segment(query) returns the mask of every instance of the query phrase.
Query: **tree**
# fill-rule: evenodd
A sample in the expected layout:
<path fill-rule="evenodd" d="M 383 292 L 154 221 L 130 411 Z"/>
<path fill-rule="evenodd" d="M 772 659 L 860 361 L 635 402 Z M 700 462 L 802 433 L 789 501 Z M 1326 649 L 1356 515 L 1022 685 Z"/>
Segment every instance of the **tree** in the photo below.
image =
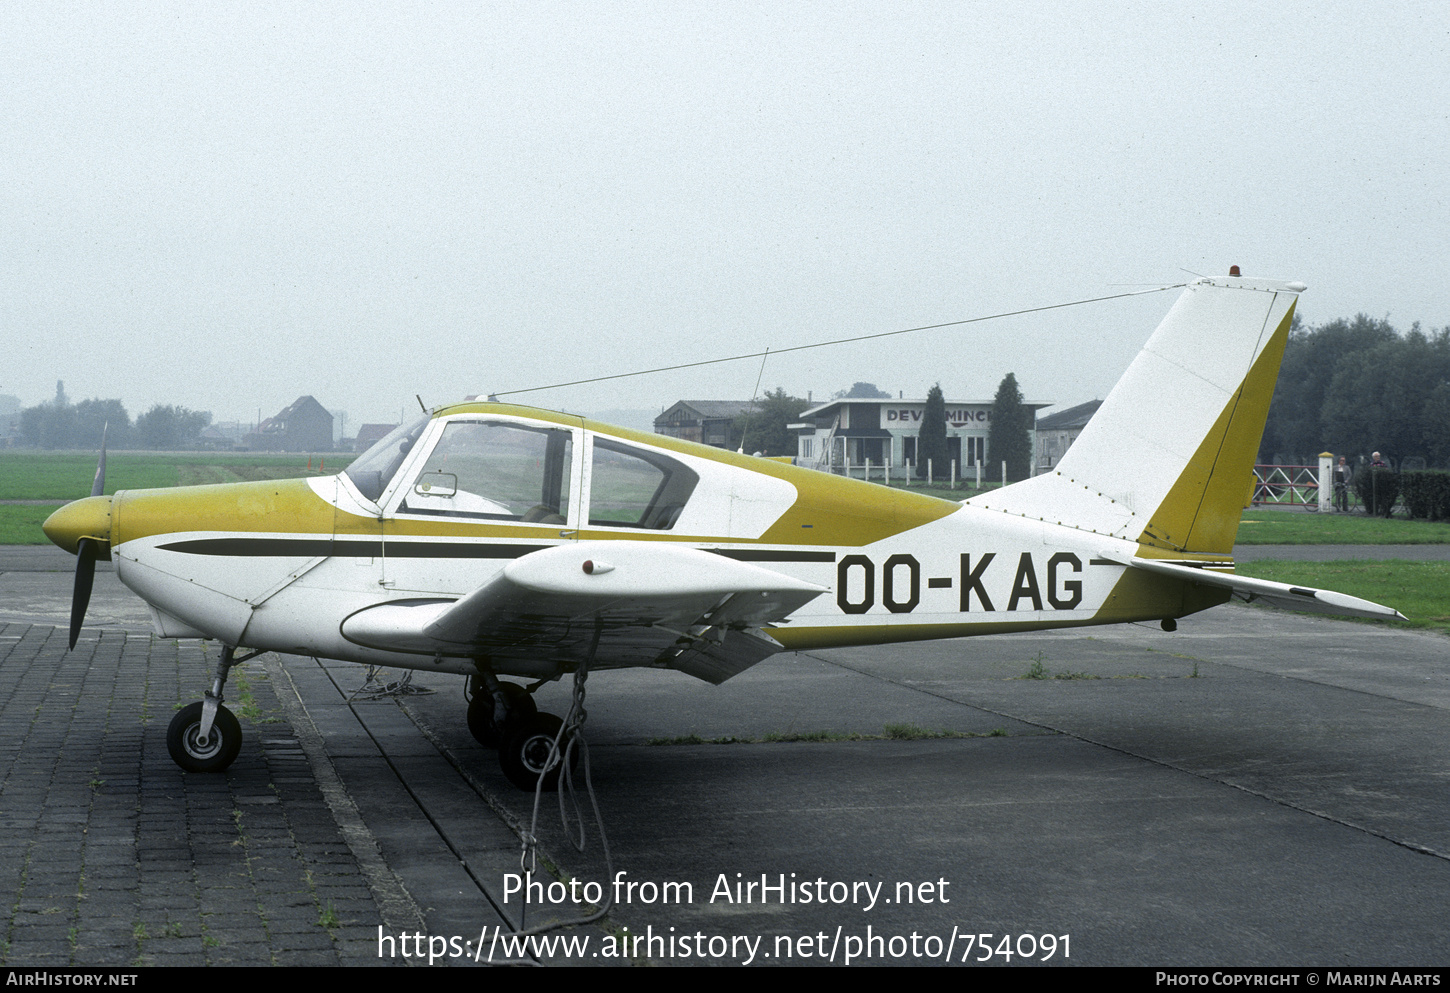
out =
<path fill-rule="evenodd" d="M 1340 370 L 1365 362 L 1365 353 L 1397 339 L 1396 331 L 1387 322 L 1359 314 L 1352 320 L 1339 319 L 1315 328 L 1305 328 L 1296 316 L 1291 328 L 1261 443 L 1259 461 L 1308 464 L 1328 445 L 1324 407 L 1332 382 Z"/>
<path fill-rule="evenodd" d="M 1369 348 L 1341 357 L 1322 399 L 1320 446 L 1338 452 L 1363 454 L 1378 449 L 1396 464 L 1406 458 L 1418 458 L 1440 449 L 1435 440 L 1447 430 L 1445 422 L 1437 419 L 1427 404 L 1441 385 L 1450 379 L 1450 328 L 1427 336 L 1416 324 L 1403 337 L 1395 334 Z"/>
<path fill-rule="evenodd" d="M 1431 392 L 1424 405 L 1421 418 L 1423 439 L 1427 453 L 1432 464 L 1443 467 L 1450 467 L 1450 380 L 1441 383 Z"/>
<path fill-rule="evenodd" d="M 1014 373 L 1008 373 L 1000 384 L 991 409 L 986 457 L 990 466 L 995 466 L 1005 460 L 1008 480 L 1013 482 L 1027 478 L 1031 468 L 1031 448 L 1030 433 L 1032 412 L 1025 406 Z M 991 472 L 987 475 L 994 478 L 997 473 Z"/>
<path fill-rule="evenodd" d="M 21 436 L 26 445 L 49 449 L 74 447 L 76 432 L 76 409 L 69 406 L 60 406 L 50 403 L 44 403 L 22 411 L 20 419 Z"/>
<path fill-rule="evenodd" d="M 934 479 L 941 479 L 949 475 L 946 423 L 946 414 L 943 393 L 938 382 L 928 391 L 919 432 L 916 453 L 916 475 L 921 478 L 926 478 L 929 459 Z"/>
<path fill-rule="evenodd" d="M 833 399 L 889 399 L 893 396 L 889 392 L 881 390 L 873 383 L 861 382 L 857 381 L 848 391 L 838 391 L 833 395 Z"/>
<path fill-rule="evenodd" d="M 96 449 L 100 447 L 103 431 L 109 448 L 127 447 L 130 442 L 130 417 L 119 399 L 102 400 L 93 398 L 76 404 L 74 408 L 76 419 L 75 446 L 84 449 Z"/>
<path fill-rule="evenodd" d="M 758 401 L 754 412 L 735 418 L 732 435 L 732 448 L 739 448 L 743 445 L 747 453 L 761 452 L 766 455 L 794 455 L 797 449 L 797 436 L 786 427 L 797 419 L 809 405 L 806 400 L 786 394 L 779 386 L 773 393 L 768 393 Z"/>
<path fill-rule="evenodd" d="M 211 413 L 192 411 L 184 407 L 157 404 L 137 418 L 135 428 L 138 443 L 145 449 L 166 450 L 193 447 L 197 446 L 199 433 L 211 422 Z"/>

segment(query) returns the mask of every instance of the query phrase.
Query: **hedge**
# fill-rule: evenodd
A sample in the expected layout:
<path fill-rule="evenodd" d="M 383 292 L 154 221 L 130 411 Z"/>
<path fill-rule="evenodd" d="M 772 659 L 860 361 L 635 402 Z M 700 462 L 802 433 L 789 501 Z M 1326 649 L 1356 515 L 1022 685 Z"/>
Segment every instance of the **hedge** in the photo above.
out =
<path fill-rule="evenodd" d="M 1399 494 L 1400 488 L 1400 477 L 1392 468 L 1363 468 L 1354 475 L 1353 484 L 1368 515 L 1389 517 Z"/>
<path fill-rule="evenodd" d="M 1437 520 L 1450 519 L 1450 472 L 1432 470 L 1405 471 L 1401 475 L 1401 493 L 1407 511 L 1410 517 Z"/>

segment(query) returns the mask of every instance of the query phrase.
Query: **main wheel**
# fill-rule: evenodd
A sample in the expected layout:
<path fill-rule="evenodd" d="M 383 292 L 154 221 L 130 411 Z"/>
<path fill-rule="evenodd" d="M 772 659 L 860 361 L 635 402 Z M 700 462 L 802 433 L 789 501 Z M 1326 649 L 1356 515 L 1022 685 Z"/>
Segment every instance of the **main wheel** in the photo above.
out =
<path fill-rule="evenodd" d="M 556 791 L 563 764 L 562 758 L 545 774 L 545 770 L 555 739 L 564 724 L 557 716 L 540 712 L 524 722 L 509 738 L 499 752 L 500 765 L 506 777 L 517 787 L 526 791 L 534 791 L 542 774 L 544 791 Z M 579 756 L 578 750 L 570 752 L 570 771 L 577 767 Z M 558 743 L 561 751 L 568 746 L 567 738 Z"/>
<path fill-rule="evenodd" d="M 228 768 L 238 755 L 241 745 L 241 729 L 236 717 L 224 706 L 218 705 L 210 734 L 204 742 L 200 740 L 203 703 L 197 702 L 184 708 L 175 715 L 168 728 L 167 747 L 172 760 L 184 770 L 190 772 L 220 772 Z"/>
<path fill-rule="evenodd" d="M 468 724 L 470 732 L 480 744 L 490 748 L 499 748 L 508 737 L 508 728 L 501 730 L 494 722 L 494 699 L 481 685 L 475 690 L 468 707 Z M 509 726 L 516 727 L 536 714 L 537 708 L 533 698 L 521 685 L 501 681 L 500 685 L 508 701 L 509 709 Z"/>

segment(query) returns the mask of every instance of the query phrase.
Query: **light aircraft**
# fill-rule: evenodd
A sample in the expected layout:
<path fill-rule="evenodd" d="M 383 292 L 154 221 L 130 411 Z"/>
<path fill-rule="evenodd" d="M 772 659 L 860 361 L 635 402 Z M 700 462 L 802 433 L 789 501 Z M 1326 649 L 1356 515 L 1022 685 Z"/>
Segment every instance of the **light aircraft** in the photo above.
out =
<path fill-rule="evenodd" d="M 467 716 L 476 738 L 498 748 L 504 773 L 522 788 L 556 784 L 559 718 L 535 711 L 531 691 L 580 668 L 669 667 L 718 684 L 776 652 L 1151 620 L 1172 631 L 1176 619 L 1236 597 L 1307 611 L 1398 618 L 1395 610 L 1341 594 L 1235 576 L 1233 545 L 1300 285 L 1233 276 L 1191 282 L 1055 471 L 958 503 L 523 406 L 477 401 L 439 408 L 392 432 L 337 476 L 103 493 L 104 449 L 92 496 L 60 508 L 43 526 L 51 541 L 78 555 L 71 646 L 83 620 L 96 558 L 114 559 L 119 579 L 148 603 L 160 637 L 217 639 L 224 648 L 209 693 L 177 714 L 167 733 L 172 759 L 190 772 L 224 770 L 239 752 L 240 727 L 221 701 L 229 668 L 263 650 L 470 676 L 474 689 Z"/>

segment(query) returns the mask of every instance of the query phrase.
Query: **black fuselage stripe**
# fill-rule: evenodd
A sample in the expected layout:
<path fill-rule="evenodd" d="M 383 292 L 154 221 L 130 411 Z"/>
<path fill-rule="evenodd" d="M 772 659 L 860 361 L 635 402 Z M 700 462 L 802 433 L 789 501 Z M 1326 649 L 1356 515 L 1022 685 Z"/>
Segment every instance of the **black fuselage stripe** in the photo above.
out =
<path fill-rule="evenodd" d="M 399 540 L 319 539 L 253 538 L 218 538 L 189 540 L 158 546 L 164 550 L 199 555 L 265 557 L 305 557 L 332 556 L 422 558 L 494 559 L 516 558 L 551 546 L 544 545 L 461 542 L 426 542 Z"/>
<path fill-rule="evenodd" d="M 740 561 L 793 562 L 836 562 L 836 553 L 832 552 L 742 548 L 713 548 L 705 550 Z"/>
<path fill-rule="evenodd" d="M 163 550 L 198 555 L 244 557 L 281 557 L 310 558 L 322 556 L 481 559 L 503 559 L 516 558 L 553 546 L 526 544 L 468 542 L 428 542 L 391 539 L 385 541 L 348 538 L 252 538 L 230 537 L 181 541 L 158 546 Z M 716 548 L 709 551 L 740 561 L 785 562 L 834 562 L 837 554 L 830 552 L 732 548 Z"/>

